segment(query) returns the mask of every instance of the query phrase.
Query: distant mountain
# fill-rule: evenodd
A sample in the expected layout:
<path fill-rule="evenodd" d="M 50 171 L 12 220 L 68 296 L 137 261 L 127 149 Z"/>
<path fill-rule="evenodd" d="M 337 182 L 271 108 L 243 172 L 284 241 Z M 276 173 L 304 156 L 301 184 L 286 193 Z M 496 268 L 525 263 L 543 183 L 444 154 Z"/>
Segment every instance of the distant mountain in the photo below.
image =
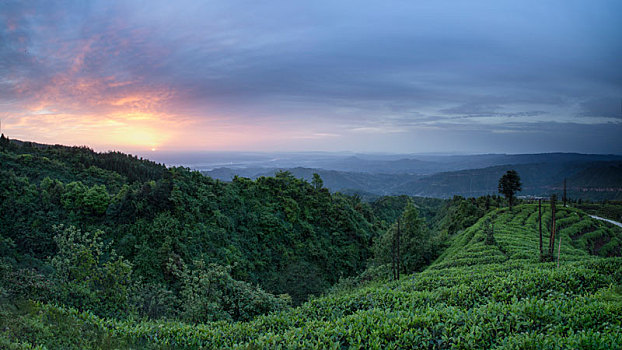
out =
<path fill-rule="evenodd" d="M 447 171 L 472 169 L 490 167 L 499 165 L 516 164 L 555 163 L 578 162 L 601 161 L 622 161 L 622 156 L 618 155 L 584 154 L 574 153 L 542 153 L 538 154 L 495 154 L 463 155 L 433 156 L 421 155 L 417 159 L 443 164 L 450 168 Z"/>
<path fill-rule="evenodd" d="M 451 168 L 446 165 L 436 162 L 405 158 L 394 160 L 363 159 L 356 156 L 353 156 L 342 159 L 332 160 L 321 165 L 318 167 L 325 169 L 352 172 L 357 172 L 377 174 L 431 174 Z"/>
<path fill-rule="evenodd" d="M 483 168 L 502 165 L 516 164 L 553 163 L 600 161 L 622 161 L 622 156 L 616 155 L 602 155 L 566 153 L 520 154 L 513 155 L 503 154 L 458 155 L 402 154 L 362 154 L 317 152 L 265 153 L 255 152 L 177 152 L 173 153 L 161 152 L 153 152 L 143 156 L 170 165 L 180 165 L 201 171 L 211 171 L 221 168 L 235 169 L 238 173 L 248 177 L 261 172 L 261 169 L 278 169 L 305 168 L 331 170 L 347 172 L 378 174 L 404 174 L 431 175 L 436 173 Z"/>
<path fill-rule="evenodd" d="M 416 179 L 395 188 L 396 193 L 405 193 L 411 195 L 427 196 L 445 198 L 455 195 L 470 196 L 477 196 L 497 193 L 498 179 L 508 170 L 513 169 L 517 171 L 521 177 L 523 188 L 519 195 L 547 195 L 553 193 L 562 193 L 564 177 L 566 178 L 568 195 L 575 198 L 594 199 L 622 199 L 622 161 L 604 162 L 589 162 L 572 161 L 570 162 L 555 162 L 528 164 L 514 164 L 467 170 L 441 173 Z"/>
<path fill-rule="evenodd" d="M 583 188 L 617 188 L 622 187 L 622 162 L 603 162 L 601 163 L 595 163 L 591 166 L 580 170 L 569 179 L 575 186 L 579 185 Z"/>
<path fill-rule="evenodd" d="M 276 171 L 287 170 L 297 177 L 310 180 L 313 173 L 317 173 L 323 178 L 325 186 L 333 191 L 344 191 L 364 194 L 366 198 L 371 195 L 404 194 L 416 196 L 447 198 L 457 195 L 472 197 L 490 194 L 497 194 L 498 179 L 509 169 L 514 169 L 520 174 L 524 189 L 519 195 L 548 195 L 562 192 L 564 178 L 567 178 L 567 189 L 569 197 L 595 200 L 612 199 L 622 199 L 622 160 L 602 161 L 596 159 L 610 159 L 618 156 L 552 154 L 549 159 L 544 155 L 528 155 L 508 156 L 518 163 L 455 171 L 447 171 L 425 176 L 410 174 L 378 174 L 366 172 L 348 172 L 332 170 L 305 168 L 266 169 L 262 168 L 235 169 L 223 168 L 203 172 L 205 175 L 227 181 L 236 175 L 253 178 L 273 175 Z M 489 156 L 466 156 L 475 158 L 473 164 L 493 161 Z M 529 160 L 548 160 L 547 162 L 529 163 L 519 163 Z M 503 156 L 493 160 L 509 159 Z"/>
<path fill-rule="evenodd" d="M 622 161 L 622 156 L 614 155 L 603 155 L 568 153 L 544 153 L 542 154 L 520 154 L 514 155 L 498 154 L 434 156 L 426 155 L 413 155 L 405 156 L 399 159 L 385 159 L 369 158 L 365 155 L 358 155 L 337 159 L 319 164 L 314 167 L 325 169 L 354 172 L 393 174 L 409 174 L 430 175 L 436 173 L 472 169 L 476 169 L 511 164 L 563 163 L 574 162 L 607 161 Z"/>

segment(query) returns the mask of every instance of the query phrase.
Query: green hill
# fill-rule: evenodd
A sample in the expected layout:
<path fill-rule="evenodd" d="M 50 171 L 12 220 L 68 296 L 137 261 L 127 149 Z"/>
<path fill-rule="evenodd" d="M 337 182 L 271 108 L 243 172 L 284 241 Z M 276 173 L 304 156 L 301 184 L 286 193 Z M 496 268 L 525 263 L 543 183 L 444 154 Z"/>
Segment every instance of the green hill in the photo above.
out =
<path fill-rule="evenodd" d="M 407 276 L 398 281 L 373 283 L 367 286 L 333 293 L 307 302 L 299 307 L 258 317 L 248 322 L 220 322 L 200 324 L 188 324 L 177 322 L 143 322 L 102 319 L 91 314 L 45 304 L 28 303 L 8 312 L 12 318 L 3 317 L 0 325 L 6 343 L 47 344 L 51 348 L 69 347 L 196 348 L 354 348 L 388 349 L 393 348 L 452 348 L 463 349 L 484 348 L 573 348 L 612 349 L 622 347 L 622 258 L 600 256 L 619 255 L 621 233 L 619 229 L 589 218 L 580 209 L 560 208 L 556 215 L 561 241 L 560 267 L 556 262 L 539 263 L 539 241 L 536 204 L 526 204 L 515 207 L 512 213 L 503 208 L 492 212 L 452 238 L 450 247 L 425 271 Z M 548 224 L 551 218 L 547 206 L 543 218 L 544 235 L 548 238 Z M 486 239 L 488 228 L 494 227 L 492 241 Z"/>
<path fill-rule="evenodd" d="M 180 317 L 185 304 L 191 305 L 192 278 L 204 274 L 207 280 L 220 274 L 217 266 L 227 268 L 237 292 L 260 289 L 274 295 L 287 294 L 296 305 L 312 294 L 319 295 L 341 278 L 362 272 L 371 253 L 370 243 L 376 234 L 373 215 L 368 205 L 353 197 L 330 193 L 324 188 L 296 178 L 286 172 L 253 180 L 238 178 L 230 183 L 223 183 L 184 168 L 171 168 L 117 152 L 97 153 L 85 147 L 50 146 L 23 142 L 7 142 L 3 139 L 0 149 L 0 263 L 18 272 L 0 277 L 12 299 L 25 293 L 14 285 L 24 282 L 30 289 L 39 275 L 45 281 L 53 278 L 82 285 L 72 267 L 61 276 L 52 261 L 60 253 L 66 254 L 62 258 L 73 263 L 82 261 L 73 248 L 62 251 L 63 246 L 81 246 L 99 264 L 103 274 L 113 261 L 131 269 L 131 282 L 123 281 L 123 306 L 113 314 L 124 314 L 133 294 L 145 299 L 139 303 L 150 317 Z M 89 279 L 88 286 L 80 285 L 76 296 L 54 290 L 61 283 L 50 283 L 34 289 L 46 300 L 61 299 L 81 309 L 102 308 L 101 304 L 120 305 L 91 292 L 111 289 L 98 281 Z M 241 319 L 245 317 L 232 303 L 243 294 L 234 292 L 224 313 L 216 312 L 218 319 Z M 207 320 L 214 315 L 208 311 L 193 318 Z M 213 297 L 223 301 L 229 296 L 219 294 Z M 261 292 L 246 297 L 266 296 Z"/>

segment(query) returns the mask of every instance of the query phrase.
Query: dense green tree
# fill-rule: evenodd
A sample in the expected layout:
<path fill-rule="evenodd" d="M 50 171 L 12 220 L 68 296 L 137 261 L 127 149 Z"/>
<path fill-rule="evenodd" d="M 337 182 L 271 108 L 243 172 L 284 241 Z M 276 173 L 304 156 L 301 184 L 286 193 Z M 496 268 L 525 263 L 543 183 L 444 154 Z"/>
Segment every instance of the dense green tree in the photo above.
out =
<path fill-rule="evenodd" d="M 95 231 L 94 233 L 84 232 L 72 226 L 66 228 L 58 226 L 59 233 L 54 237 L 58 247 L 58 252 L 51 260 L 51 265 L 54 269 L 54 298 L 63 304 L 78 308 L 91 310 L 101 315 L 121 317 L 128 315 L 130 310 L 129 291 L 131 280 L 132 265 L 121 257 L 116 256 L 115 251 L 106 247 L 102 240 L 103 231 Z"/>
<path fill-rule="evenodd" d="M 169 288 L 165 283 L 147 282 L 141 277 L 137 277 L 131 287 L 130 301 L 132 308 L 136 311 L 138 315 L 146 317 L 150 319 L 174 319 L 179 317 L 180 302 L 177 293 Z"/>
<path fill-rule="evenodd" d="M 255 286 L 233 279 L 230 274 L 230 268 L 212 264 L 208 266 L 202 261 L 194 261 L 192 269 L 181 261 L 172 259 L 169 262 L 170 268 L 174 273 L 175 277 L 180 279 L 183 284 L 181 295 L 181 317 L 190 322 L 203 322 L 221 320 L 249 320 L 257 315 L 280 310 L 288 307 L 289 297 L 285 295 L 280 297 L 276 297 Z"/>
<path fill-rule="evenodd" d="M 522 187 L 518 173 L 514 170 L 509 170 L 500 178 L 498 186 L 498 192 L 504 195 L 508 201 L 510 209 L 511 211 L 516 192 L 521 191 Z"/>
<path fill-rule="evenodd" d="M 471 226 L 485 214 L 489 210 L 493 207 L 498 206 L 497 197 L 491 197 L 488 210 L 486 208 L 486 197 L 481 197 L 475 200 L 465 198 L 461 196 L 454 196 L 451 200 L 445 203 L 443 207 L 439 209 L 436 216 L 431 218 L 433 231 L 444 232 L 451 236 Z"/>
<path fill-rule="evenodd" d="M 431 235 L 425 224 L 424 220 L 420 218 L 417 210 L 410 201 L 400 216 L 399 224 L 400 244 L 399 264 L 402 273 L 410 273 L 418 270 L 428 263 L 432 254 Z M 389 264 L 393 260 L 395 253 L 394 251 L 395 247 L 394 242 L 398 233 L 398 226 L 396 222 L 381 236 L 376 241 L 374 247 L 374 254 L 376 263 L 381 264 Z"/>
<path fill-rule="evenodd" d="M 84 198 L 86 193 L 88 189 L 81 181 L 75 181 L 70 183 L 65 186 L 65 191 L 62 195 L 61 200 L 63 205 L 66 210 L 75 212 L 80 211 L 84 208 Z"/>
<path fill-rule="evenodd" d="M 313 178 L 311 183 L 312 185 L 316 190 L 320 190 L 323 186 L 323 181 L 318 173 L 313 173 Z"/>
<path fill-rule="evenodd" d="M 83 197 L 82 202 L 84 206 L 84 210 L 89 212 L 95 215 L 101 215 L 105 213 L 110 201 L 110 197 L 104 185 L 98 185 L 90 188 L 85 192 Z"/>

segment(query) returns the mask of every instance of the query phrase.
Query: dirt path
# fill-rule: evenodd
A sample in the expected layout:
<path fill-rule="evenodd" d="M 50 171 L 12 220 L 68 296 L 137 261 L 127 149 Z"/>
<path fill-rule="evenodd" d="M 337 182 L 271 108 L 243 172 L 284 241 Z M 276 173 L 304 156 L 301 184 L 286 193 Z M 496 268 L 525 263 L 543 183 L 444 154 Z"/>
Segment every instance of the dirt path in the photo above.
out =
<path fill-rule="evenodd" d="M 594 215 L 590 215 L 590 217 L 600 220 L 608 222 L 617 226 L 622 227 L 622 223 L 612 220 L 604 218 Z"/>

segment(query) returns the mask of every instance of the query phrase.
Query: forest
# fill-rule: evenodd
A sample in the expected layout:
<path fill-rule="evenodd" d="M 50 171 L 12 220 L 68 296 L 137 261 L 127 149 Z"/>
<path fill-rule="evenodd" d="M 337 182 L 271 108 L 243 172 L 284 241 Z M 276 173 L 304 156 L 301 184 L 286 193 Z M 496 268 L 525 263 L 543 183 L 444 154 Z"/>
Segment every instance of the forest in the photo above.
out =
<path fill-rule="evenodd" d="M 382 196 L 366 202 L 360 196 L 329 191 L 317 173 L 309 182 L 285 172 L 253 180 L 239 176 L 225 183 L 184 167 L 167 167 L 149 160 L 117 152 L 98 153 L 88 148 L 13 141 L 1 136 L 0 147 L 0 348 L 113 348 L 405 348 L 540 348 L 555 344 L 562 347 L 616 348 L 622 345 L 622 229 L 589 217 L 588 212 L 616 219 L 621 207 L 618 202 L 559 204 L 553 220 L 549 203 L 543 202 L 542 226 L 547 240 L 552 226 L 558 231 L 559 248 L 547 263 L 538 251 L 538 211 L 536 203 L 517 198 L 512 209 L 501 196 L 442 199 L 402 196 Z"/>

